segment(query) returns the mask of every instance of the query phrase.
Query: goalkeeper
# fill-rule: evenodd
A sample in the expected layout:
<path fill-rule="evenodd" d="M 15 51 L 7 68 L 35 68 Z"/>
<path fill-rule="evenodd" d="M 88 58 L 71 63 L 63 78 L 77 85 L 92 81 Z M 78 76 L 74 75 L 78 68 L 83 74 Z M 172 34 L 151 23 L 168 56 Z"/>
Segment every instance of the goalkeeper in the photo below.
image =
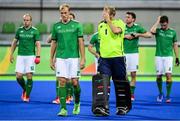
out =
<path fill-rule="evenodd" d="M 98 70 L 100 74 L 107 75 L 110 77 L 112 76 L 112 81 L 113 79 L 115 89 L 116 97 L 116 109 L 117 107 L 116 114 L 119 115 L 124 115 L 128 113 L 131 108 L 130 90 L 130 86 L 128 81 L 126 77 L 126 68 L 124 52 L 123 44 L 125 31 L 125 23 L 120 19 L 115 19 L 116 10 L 112 7 L 106 6 L 103 11 L 103 21 L 99 23 L 98 28 L 98 36 L 100 40 L 100 51 L 101 61 L 99 65 Z M 100 112 L 104 113 L 104 109 L 99 109 L 98 113 L 99 112 Z M 108 83 L 111 80 L 107 80 Z"/>

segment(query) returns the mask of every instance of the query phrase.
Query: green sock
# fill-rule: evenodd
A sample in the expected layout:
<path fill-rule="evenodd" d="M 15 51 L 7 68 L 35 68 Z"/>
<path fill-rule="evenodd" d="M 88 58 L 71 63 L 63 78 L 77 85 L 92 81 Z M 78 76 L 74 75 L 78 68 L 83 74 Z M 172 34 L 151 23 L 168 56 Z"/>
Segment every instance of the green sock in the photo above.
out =
<path fill-rule="evenodd" d="M 167 95 L 168 98 L 170 95 L 172 84 L 172 82 L 166 82 Z"/>
<path fill-rule="evenodd" d="M 162 82 L 163 82 L 162 78 L 157 78 L 156 82 L 157 82 L 158 89 L 160 94 L 162 94 Z"/>
<path fill-rule="evenodd" d="M 73 94 L 73 87 L 71 82 L 67 82 L 66 84 L 67 96 L 72 96 Z"/>
<path fill-rule="evenodd" d="M 58 92 L 59 94 L 58 90 L 59 92 L 59 84 L 57 79 L 56 81 L 56 97 L 60 96 L 59 95 Z"/>
<path fill-rule="evenodd" d="M 60 99 L 61 109 L 63 108 L 66 109 L 66 86 L 62 87 L 59 87 L 59 95 Z"/>
<path fill-rule="evenodd" d="M 80 100 L 80 97 L 81 89 L 79 85 L 78 86 L 74 86 L 74 90 L 75 102 L 77 104 L 79 104 Z"/>
<path fill-rule="evenodd" d="M 74 93 L 73 89 L 74 90 L 72 82 L 70 84 L 70 96 L 73 96 L 73 91 Z"/>
<path fill-rule="evenodd" d="M 26 86 L 24 78 L 17 78 L 17 81 L 20 86 L 21 86 L 24 91 L 26 91 Z"/>
<path fill-rule="evenodd" d="M 33 83 L 32 79 L 27 79 L 26 92 L 26 96 L 30 97 L 29 96 L 30 94 L 32 89 Z"/>
<path fill-rule="evenodd" d="M 131 94 L 135 94 L 134 93 L 136 87 L 134 86 L 130 86 Z"/>

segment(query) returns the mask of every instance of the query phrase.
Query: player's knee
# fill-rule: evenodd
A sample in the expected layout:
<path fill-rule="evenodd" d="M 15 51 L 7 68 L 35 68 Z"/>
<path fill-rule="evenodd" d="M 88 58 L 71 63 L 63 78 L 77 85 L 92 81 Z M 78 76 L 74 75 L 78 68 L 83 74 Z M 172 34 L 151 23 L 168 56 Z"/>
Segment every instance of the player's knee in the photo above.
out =
<path fill-rule="evenodd" d="M 32 73 L 28 73 L 26 74 L 27 78 L 28 79 L 32 79 L 32 75 L 34 75 Z"/>
<path fill-rule="evenodd" d="M 21 79 L 23 78 L 23 74 L 17 73 L 16 74 L 16 78 Z"/>
<path fill-rule="evenodd" d="M 73 86 L 78 86 L 79 84 L 79 82 L 77 78 L 73 78 L 72 81 Z"/>
<path fill-rule="evenodd" d="M 170 76 L 165 77 L 167 78 L 166 81 L 168 82 L 172 82 L 172 77 Z"/>
<path fill-rule="evenodd" d="M 161 75 L 157 75 L 157 79 L 162 79 L 162 73 Z"/>
<path fill-rule="evenodd" d="M 132 78 L 136 78 L 136 72 L 131 72 L 131 76 Z"/>
<path fill-rule="evenodd" d="M 63 86 L 62 87 L 66 85 L 66 79 L 64 78 L 58 78 L 59 84 L 59 86 Z"/>

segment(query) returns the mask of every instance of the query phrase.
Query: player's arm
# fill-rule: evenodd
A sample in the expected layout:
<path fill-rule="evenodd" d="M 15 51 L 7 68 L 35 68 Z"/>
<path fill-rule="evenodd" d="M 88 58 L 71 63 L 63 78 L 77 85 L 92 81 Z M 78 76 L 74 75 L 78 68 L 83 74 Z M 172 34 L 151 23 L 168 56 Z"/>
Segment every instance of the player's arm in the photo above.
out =
<path fill-rule="evenodd" d="M 125 36 L 124 34 L 124 38 L 130 40 L 131 40 L 135 37 L 130 34 L 126 34 Z"/>
<path fill-rule="evenodd" d="M 160 21 L 160 17 L 162 16 L 159 16 L 157 20 L 153 26 L 151 27 L 150 32 L 153 34 L 157 33 L 156 32 L 156 30 Z"/>
<path fill-rule="evenodd" d="M 52 39 L 52 34 L 50 34 L 47 38 L 46 42 L 49 43 L 51 43 Z"/>
<path fill-rule="evenodd" d="M 178 65 L 179 67 L 180 61 L 179 63 L 178 50 L 178 43 L 176 42 L 174 42 L 173 46 L 176 59 L 175 62 L 177 67 Z"/>
<path fill-rule="evenodd" d="M 56 47 L 57 45 L 56 41 L 52 40 L 50 50 L 50 66 L 52 70 L 56 70 L 55 69 L 54 56 L 56 51 Z"/>
<path fill-rule="evenodd" d="M 41 45 L 40 41 L 36 41 L 36 45 L 37 51 L 36 52 L 36 56 L 40 56 L 41 49 Z"/>
<path fill-rule="evenodd" d="M 40 62 L 40 55 L 41 49 L 41 45 L 39 40 L 37 40 L 35 44 L 37 49 L 36 52 L 36 56 L 35 61 L 34 59 L 35 64 L 39 64 Z"/>
<path fill-rule="evenodd" d="M 111 29 L 114 34 L 117 34 L 122 33 L 122 29 L 119 27 L 115 27 L 117 26 L 113 25 L 111 21 L 107 21 L 107 22 Z"/>
<path fill-rule="evenodd" d="M 101 56 L 93 49 L 93 45 L 90 43 L 88 46 L 88 51 L 93 54 L 96 58 L 99 58 Z"/>
<path fill-rule="evenodd" d="M 151 38 L 152 36 L 153 35 L 149 32 L 144 32 L 146 33 L 136 33 L 135 32 L 134 37 L 138 37 Z"/>
<path fill-rule="evenodd" d="M 81 57 L 80 63 L 80 67 L 82 70 L 85 66 L 85 49 L 84 42 L 83 38 L 78 38 L 79 42 L 78 40 L 79 44 L 79 49 Z"/>
<path fill-rule="evenodd" d="M 18 40 L 16 39 L 14 39 L 11 45 L 10 54 L 10 62 L 13 63 L 14 59 L 13 54 L 17 46 L 17 44 Z"/>

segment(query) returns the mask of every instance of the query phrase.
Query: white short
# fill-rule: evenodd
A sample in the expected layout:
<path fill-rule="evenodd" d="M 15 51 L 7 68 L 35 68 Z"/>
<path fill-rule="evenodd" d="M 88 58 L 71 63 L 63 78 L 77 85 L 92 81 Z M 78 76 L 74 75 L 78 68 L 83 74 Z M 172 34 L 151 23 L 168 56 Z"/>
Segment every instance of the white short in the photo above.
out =
<path fill-rule="evenodd" d="M 156 56 L 155 59 L 156 69 L 156 73 L 159 75 L 166 73 L 172 73 L 173 61 L 173 57 L 162 57 Z"/>
<path fill-rule="evenodd" d="M 98 65 L 98 58 L 95 57 L 95 73 L 97 73 Z"/>
<path fill-rule="evenodd" d="M 137 53 L 134 53 L 130 54 L 125 54 L 126 58 L 126 67 L 128 72 L 133 72 L 138 70 L 139 58 L 139 54 Z"/>
<path fill-rule="evenodd" d="M 35 71 L 35 66 L 34 59 L 35 61 L 35 56 L 17 56 L 16 67 L 15 72 L 18 72 L 23 74 L 31 72 L 34 73 Z"/>
<path fill-rule="evenodd" d="M 61 77 L 70 78 L 68 79 L 73 78 L 79 78 L 80 76 L 80 63 L 79 58 L 70 58 L 66 59 L 56 58 L 56 77 Z"/>

